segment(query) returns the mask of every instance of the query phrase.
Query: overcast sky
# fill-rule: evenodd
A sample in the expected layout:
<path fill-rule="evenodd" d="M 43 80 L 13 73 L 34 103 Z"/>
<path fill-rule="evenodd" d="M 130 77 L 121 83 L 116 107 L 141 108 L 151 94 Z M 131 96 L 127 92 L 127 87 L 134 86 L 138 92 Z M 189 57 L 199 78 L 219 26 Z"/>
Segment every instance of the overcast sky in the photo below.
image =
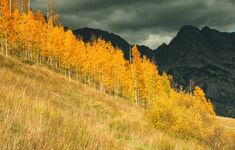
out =
<path fill-rule="evenodd" d="M 143 44 L 155 49 L 158 46 L 163 43 L 168 43 L 176 34 L 180 27 L 184 25 L 193 25 L 199 27 L 208 26 L 224 31 L 235 31 L 235 0 L 56 0 L 59 4 L 58 12 L 60 16 L 60 23 L 62 23 L 66 26 L 71 27 L 75 29 L 84 27 L 88 27 L 101 29 L 118 34 L 119 35 L 128 41 L 139 44 Z M 35 11 L 39 9 L 45 9 L 45 4 L 44 0 L 32 0 L 32 6 Z"/>

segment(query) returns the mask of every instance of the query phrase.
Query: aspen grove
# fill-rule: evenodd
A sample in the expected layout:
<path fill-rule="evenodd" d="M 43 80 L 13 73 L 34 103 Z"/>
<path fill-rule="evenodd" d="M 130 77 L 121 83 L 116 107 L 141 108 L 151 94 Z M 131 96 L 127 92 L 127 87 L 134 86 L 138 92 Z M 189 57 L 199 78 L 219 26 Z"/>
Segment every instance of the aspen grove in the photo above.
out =
<path fill-rule="evenodd" d="M 225 135 L 225 131 L 217 132 L 221 127 L 217 125 L 213 108 L 211 102 L 206 98 L 204 93 L 200 87 L 195 87 L 193 92 L 189 93 L 179 89 L 172 88 L 171 84 L 172 76 L 165 74 L 160 75 L 157 69 L 156 65 L 152 64 L 146 57 L 141 58 L 137 46 L 132 47 L 132 61 L 124 60 L 123 53 L 120 48 L 114 48 L 111 43 L 100 38 L 91 42 L 86 43 L 81 40 L 76 38 L 71 30 L 65 30 L 63 26 L 59 25 L 55 25 L 51 18 L 45 19 L 44 15 L 39 11 L 35 14 L 30 11 L 26 13 L 21 13 L 17 10 L 11 13 L 6 0 L 1 0 L 0 35 L 0 51 L 7 56 L 14 57 L 25 62 L 31 63 L 46 67 L 56 72 L 62 73 L 68 78 L 75 81 L 89 85 L 105 93 L 131 101 L 137 105 L 146 109 L 146 116 L 153 125 L 157 128 L 188 139 L 196 139 L 215 146 L 222 145 L 224 141 L 222 137 Z M 211 142 L 212 139 L 216 142 Z"/>

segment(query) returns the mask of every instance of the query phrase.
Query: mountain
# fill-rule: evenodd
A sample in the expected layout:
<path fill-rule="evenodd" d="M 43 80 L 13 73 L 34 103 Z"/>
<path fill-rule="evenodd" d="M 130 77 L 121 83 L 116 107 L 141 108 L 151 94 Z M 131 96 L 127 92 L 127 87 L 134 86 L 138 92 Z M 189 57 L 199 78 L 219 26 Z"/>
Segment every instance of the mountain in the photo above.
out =
<path fill-rule="evenodd" d="M 142 56 L 144 55 L 154 61 L 159 68 L 160 72 L 165 71 L 174 76 L 174 86 L 184 85 L 185 90 L 189 90 L 189 81 L 193 80 L 195 85 L 198 85 L 204 89 L 207 97 L 211 99 L 215 107 L 217 114 L 224 116 L 235 117 L 235 33 L 220 32 L 214 29 L 207 27 L 201 29 L 188 25 L 182 27 L 174 39 L 168 45 L 164 43 L 155 50 L 152 50 L 145 46 L 138 46 L 140 52 Z M 87 42 L 99 37 L 111 42 L 113 46 L 121 48 L 123 50 L 125 58 L 129 60 L 129 53 L 130 47 L 129 43 L 119 36 L 113 33 L 97 29 L 87 28 L 82 28 L 74 31 L 74 33 L 77 37 L 82 39 Z"/>
<path fill-rule="evenodd" d="M 211 99 L 214 104 L 217 114 L 224 116 L 235 117 L 235 33 L 220 32 L 214 29 L 207 27 L 202 28 L 201 30 L 192 26 L 185 26 L 180 29 L 177 35 L 169 44 L 170 45 L 163 44 L 155 50 L 154 56 L 157 61 L 156 64 L 158 64 L 160 71 L 166 71 L 172 75 L 173 75 L 175 84 L 179 85 L 183 85 L 185 87 L 189 87 L 189 81 L 192 80 L 197 85 L 203 88 L 205 92 L 207 97 Z"/>
<path fill-rule="evenodd" d="M 116 47 L 121 48 L 119 49 L 123 50 L 125 59 L 129 59 L 130 53 L 129 54 L 130 47 L 134 46 L 132 45 L 131 45 L 126 41 L 118 35 L 114 34 L 115 33 L 110 33 L 106 31 L 98 29 L 86 28 L 82 28 L 80 29 L 74 30 L 74 34 L 79 38 L 84 40 L 85 42 L 89 42 L 95 39 L 100 38 L 101 38 L 112 43 L 113 46 Z M 143 57 L 143 55 L 144 55 L 151 59 L 152 59 L 153 53 L 152 49 L 149 48 L 145 46 L 141 45 L 137 45 L 139 50 Z"/>

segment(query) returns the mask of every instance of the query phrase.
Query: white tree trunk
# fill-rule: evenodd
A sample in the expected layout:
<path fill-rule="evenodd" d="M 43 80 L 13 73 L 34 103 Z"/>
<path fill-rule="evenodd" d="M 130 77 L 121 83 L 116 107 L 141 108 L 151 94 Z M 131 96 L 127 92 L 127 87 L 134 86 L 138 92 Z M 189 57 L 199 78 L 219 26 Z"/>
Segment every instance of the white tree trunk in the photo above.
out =
<path fill-rule="evenodd" d="M 9 0 L 9 9 L 11 15 L 12 12 L 12 0 Z"/>
<path fill-rule="evenodd" d="M 1 52 L 4 53 L 4 39 L 1 39 Z"/>
<path fill-rule="evenodd" d="M 18 0 L 18 9 L 20 14 L 22 14 L 22 11 L 21 0 Z"/>
<path fill-rule="evenodd" d="M 8 42 L 6 38 L 5 43 L 5 54 L 7 58 L 8 55 Z"/>
<path fill-rule="evenodd" d="M 28 14 L 31 10 L 31 5 L 30 0 L 28 0 Z"/>

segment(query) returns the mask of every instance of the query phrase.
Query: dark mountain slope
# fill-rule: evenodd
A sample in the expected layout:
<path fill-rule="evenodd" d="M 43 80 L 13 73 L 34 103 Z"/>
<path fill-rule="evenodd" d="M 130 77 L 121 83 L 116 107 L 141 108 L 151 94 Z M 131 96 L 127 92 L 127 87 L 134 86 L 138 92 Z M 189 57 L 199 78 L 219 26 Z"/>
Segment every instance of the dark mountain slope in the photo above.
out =
<path fill-rule="evenodd" d="M 161 71 L 166 71 L 174 76 L 174 81 L 177 85 L 181 85 L 188 86 L 189 80 L 193 80 L 196 84 L 201 86 L 205 90 L 207 97 L 211 98 L 214 103 L 216 107 L 216 112 L 220 115 L 235 117 L 235 37 L 235 33 L 226 33 L 220 32 L 214 29 L 210 29 L 209 27 L 204 27 L 201 31 L 197 28 L 190 26 L 183 26 L 180 30 L 176 37 L 171 41 L 169 45 L 164 44 L 159 47 L 155 52 L 155 56 L 158 64 Z"/>
<path fill-rule="evenodd" d="M 83 39 L 86 42 L 88 42 L 98 38 L 101 38 L 107 41 L 111 42 L 114 47 L 117 47 L 123 50 L 125 59 L 129 59 L 129 51 L 131 46 L 129 43 L 119 36 L 113 33 L 110 33 L 106 31 L 98 29 L 86 28 L 82 28 L 80 29 L 74 30 L 74 34 L 79 38 Z M 144 55 L 151 59 L 153 55 L 153 51 L 149 48 L 145 46 L 142 46 L 138 45 L 138 47 L 142 55 Z"/>

